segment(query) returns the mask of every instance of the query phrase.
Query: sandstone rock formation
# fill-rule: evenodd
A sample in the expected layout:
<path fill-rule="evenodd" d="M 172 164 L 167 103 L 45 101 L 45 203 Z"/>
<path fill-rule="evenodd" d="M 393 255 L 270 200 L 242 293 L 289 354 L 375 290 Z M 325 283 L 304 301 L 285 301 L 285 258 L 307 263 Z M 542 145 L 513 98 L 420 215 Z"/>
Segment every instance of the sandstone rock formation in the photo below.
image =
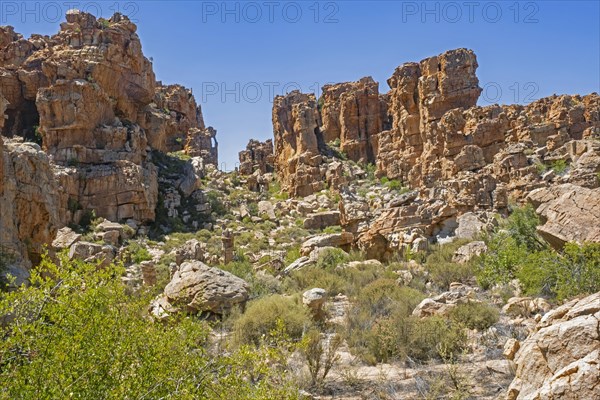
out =
<path fill-rule="evenodd" d="M 530 193 L 527 199 L 537 208 L 537 212 L 545 223 L 538 227 L 538 233 L 554 246 L 560 248 L 567 242 L 600 242 L 600 197 L 600 188 L 591 189 L 571 184 L 564 184 L 557 186 L 537 189 Z"/>
<path fill-rule="evenodd" d="M 58 187 L 54 178 L 48 157 L 36 144 L 7 140 L 0 148 L 0 162 L 3 166 L 1 170 L 0 181 L 0 251 L 9 257 L 11 261 L 3 273 L 9 273 L 17 278 L 16 284 L 22 283 L 28 276 L 28 270 L 32 262 L 38 262 L 44 245 L 52 242 L 59 227 L 59 206 L 57 197 Z M 4 140 L 0 136 L 0 144 Z"/>
<path fill-rule="evenodd" d="M 319 248 L 332 247 L 336 247 L 344 249 L 347 249 L 352 242 L 353 238 L 352 234 L 348 232 L 341 232 L 343 233 L 326 234 L 314 236 L 303 243 L 300 251 L 303 256 L 307 256 L 314 250 Z"/>
<path fill-rule="evenodd" d="M 167 151 L 182 150 L 186 141 L 194 143 L 190 148 L 216 165 L 216 150 L 211 142 L 214 137 L 197 143 L 190 139 L 206 129 L 201 112 L 190 90 L 178 85 L 164 85 L 156 81 L 151 62 L 143 54 L 136 26 L 126 17 L 117 13 L 107 21 L 76 10 L 70 10 L 58 34 L 50 37 L 35 35 L 27 41 L 10 28 L 2 28 L 0 54 L 0 91 L 9 103 L 6 113 L 7 119 L 1 133 L 7 136 L 21 136 L 28 140 L 42 141 L 44 151 L 49 155 L 59 188 L 59 220 L 63 224 L 79 221 L 85 213 L 94 210 L 97 215 L 113 220 L 134 219 L 141 222 L 154 220 L 158 191 L 157 172 L 149 157 L 148 150 Z"/>
<path fill-rule="evenodd" d="M 569 399 L 597 399 L 600 386 L 600 336 L 598 328 L 600 321 L 600 292 L 582 299 L 576 299 L 544 315 L 533 333 L 521 343 L 514 359 L 516 366 L 516 375 L 508 391 L 507 399 L 513 400 L 522 399 L 540 400 Z"/>
<path fill-rule="evenodd" d="M 243 175 L 252 175 L 255 171 L 259 171 L 260 174 L 270 173 L 274 171 L 274 164 L 273 141 L 270 139 L 263 142 L 255 140 L 250 140 L 245 150 L 239 152 L 239 163 L 240 161 L 239 172 Z"/>
<path fill-rule="evenodd" d="M 456 251 L 453 257 L 453 261 L 461 264 L 469 262 L 472 259 L 485 253 L 488 249 L 486 244 L 482 241 L 475 241 L 459 247 Z"/>
<path fill-rule="evenodd" d="M 304 228 L 307 229 L 319 230 L 323 229 L 327 227 L 340 225 L 340 212 L 336 211 L 323 211 L 325 212 L 312 213 L 307 216 L 303 223 Z"/>
<path fill-rule="evenodd" d="M 480 91 L 476 71 L 478 64 L 473 51 L 458 49 L 414 63 L 407 63 L 397 68 L 388 82 L 391 91 L 383 95 L 378 94 L 378 84 L 368 77 L 356 82 L 325 86 L 318 103 L 312 95 L 295 92 L 276 98 L 272 109 L 275 141 L 275 167 L 284 189 L 294 196 L 306 196 L 327 186 L 342 190 L 341 219 L 344 229 L 355 234 L 358 247 L 381 259 L 394 252 L 405 248 L 418 249 L 432 241 L 455 236 L 474 238 L 480 231 L 490 229 L 492 212 L 506 213 L 509 197 L 521 202 L 533 190 L 566 183 L 592 190 L 581 196 L 593 196 L 600 185 L 600 146 L 594 138 L 600 137 L 600 97 L 595 93 L 585 96 L 554 96 L 536 101 L 526 106 L 519 105 L 476 107 Z M 376 164 L 377 175 L 397 180 L 416 190 L 409 199 L 392 202 L 385 208 L 376 210 L 344 193 L 348 172 L 333 164 L 338 147 L 349 160 Z M 567 173 L 544 172 L 557 162 L 568 165 Z M 548 206 L 543 213 L 551 213 L 553 218 L 565 218 L 566 213 Z M 546 236 L 561 235 L 549 221 Z M 594 240 L 589 234 L 582 234 L 579 240 Z M 589 204 L 599 203 L 594 197 Z"/>
<path fill-rule="evenodd" d="M 450 290 L 432 298 L 423 299 L 413 311 L 411 315 L 422 318 L 436 315 L 443 316 L 448 315 L 453 308 L 460 304 L 464 304 L 472 301 L 476 301 L 473 288 L 459 283 L 452 283 L 450 286 Z"/>

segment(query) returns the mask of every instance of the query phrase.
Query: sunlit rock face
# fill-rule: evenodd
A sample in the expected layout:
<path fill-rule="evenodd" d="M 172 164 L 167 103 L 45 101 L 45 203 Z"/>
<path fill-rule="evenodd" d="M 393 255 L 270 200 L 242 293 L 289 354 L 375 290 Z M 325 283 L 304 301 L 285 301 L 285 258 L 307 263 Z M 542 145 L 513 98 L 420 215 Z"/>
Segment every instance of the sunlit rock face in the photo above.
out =
<path fill-rule="evenodd" d="M 457 49 L 417 62 L 410 62 L 399 66 L 388 80 L 390 92 L 379 95 L 378 84 L 369 77 L 353 82 L 325 86 L 318 102 L 313 95 L 294 92 L 274 99 L 273 120 L 275 143 L 275 168 L 285 190 L 292 196 L 307 196 L 327 186 L 339 189 L 355 178 L 337 168 L 331 158 L 338 151 L 350 161 L 375 164 L 377 176 L 400 181 L 418 193 L 408 203 L 399 202 L 374 216 L 357 206 L 350 197 L 344 197 L 340 209 L 345 228 L 354 233 L 358 247 L 382 257 L 404 247 L 453 235 L 461 222 L 478 220 L 473 226 L 488 226 L 493 212 L 506 213 L 510 198 L 522 202 L 532 190 L 569 182 L 592 190 L 600 185 L 597 174 L 600 169 L 599 146 L 594 138 L 600 137 L 600 97 L 595 93 L 584 96 L 554 96 L 538 100 L 528 105 L 476 106 L 481 90 L 476 73 L 478 65 L 475 53 L 466 49 Z M 569 173 L 540 172 L 540 168 L 557 162 L 569 165 Z M 460 219 L 463 214 L 475 212 L 476 217 Z M 351 215 L 355 209 L 361 209 L 361 218 Z"/>

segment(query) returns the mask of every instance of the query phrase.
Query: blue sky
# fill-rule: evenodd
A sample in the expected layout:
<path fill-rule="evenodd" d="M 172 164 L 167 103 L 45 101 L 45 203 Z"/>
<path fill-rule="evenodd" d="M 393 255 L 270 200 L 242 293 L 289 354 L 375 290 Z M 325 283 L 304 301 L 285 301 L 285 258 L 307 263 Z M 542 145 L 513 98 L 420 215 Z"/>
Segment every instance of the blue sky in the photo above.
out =
<path fill-rule="evenodd" d="M 352 81 L 371 74 L 380 84 L 380 92 L 389 90 L 386 81 L 398 65 L 408 61 L 416 61 L 458 47 L 472 48 L 478 56 L 480 86 L 485 89 L 478 104 L 509 103 L 524 103 L 556 93 L 585 94 L 600 90 L 600 2 L 596 1 L 470 1 L 431 2 L 415 1 L 250 1 L 242 2 L 196 1 L 64 1 L 26 2 L 1 0 L 0 5 L 0 25 L 12 25 L 27 37 L 32 33 L 53 34 L 59 29 L 58 11 L 65 12 L 71 3 L 82 9 L 108 17 L 117 9 L 136 21 L 145 54 L 153 59 L 157 79 L 167 83 L 180 83 L 191 88 L 202 107 L 206 123 L 217 128 L 221 159 L 229 170 L 236 164 L 238 151 L 244 148 L 249 138 L 266 139 L 272 137 L 271 114 L 272 96 L 297 88 L 318 93 L 324 83 Z"/>

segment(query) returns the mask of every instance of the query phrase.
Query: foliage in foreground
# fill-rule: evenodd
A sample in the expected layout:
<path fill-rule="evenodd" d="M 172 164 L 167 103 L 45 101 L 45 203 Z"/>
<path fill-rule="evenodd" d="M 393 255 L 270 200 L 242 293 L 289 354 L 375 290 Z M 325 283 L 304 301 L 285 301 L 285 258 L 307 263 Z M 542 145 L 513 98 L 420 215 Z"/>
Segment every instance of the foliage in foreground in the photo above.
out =
<path fill-rule="evenodd" d="M 297 398 L 297 393 L 288 383 L 277 349 L 265 347 L 255 348 L 242 347 L 228 355 L 209 355 L 206 345 L 209 330 L 205 323 L 190 317 L 183 317 L 169 324 L 154 323 L 147 316 L 148 294 L 132 294 L 120 280 L 122 269 L 114 266 L 101 270 L 92 265 L 64 260 L 59 267 L 45 257 L 38 268 L 32 272 L 30 285 L 11 292 L 0 293 L 0 399 L 92 398 L 121 399 L 156 398 L 256 399 Z"/>

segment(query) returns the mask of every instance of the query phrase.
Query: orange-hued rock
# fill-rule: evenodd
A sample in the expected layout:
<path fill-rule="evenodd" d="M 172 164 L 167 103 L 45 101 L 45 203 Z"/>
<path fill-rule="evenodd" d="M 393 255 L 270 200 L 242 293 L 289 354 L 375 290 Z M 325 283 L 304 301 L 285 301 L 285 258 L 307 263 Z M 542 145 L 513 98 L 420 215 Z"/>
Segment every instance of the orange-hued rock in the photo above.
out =
<path fill-rule="evenodd" d="M 192 128 L 188 131 L 187 140 L 185 146 L 185 153 L 192 157 L 201 157 L 203 161 L 204 165 L 209 164 L 216 166 L 218 165 L 218 143 L 216 139 L 216 130 L 211 127 L 202 129 L 196 128 Z"/>
<path fill-rule="evenodd" d="M 150 221 L 154 219 L 158 193 L 157 170 L 150 162 L 148 150 L 167 151 L 182 150 L 187 142 L 189 152 L 204 159 L 204 163 L 217 164 L 215 130 L 206 131 L 201 111 L 191 91 L 179 85 L 165 85 L 156 81 L 151 62 L 144 56 L 136 26 L 126 17 L 118 13 L 109 19 L 96 19 L 93 15 L 70 9 L 58 33 L 50 37 L 34 35 L 26 41 L 10 27 L 0 29 L 0 94 L 9 102 L 2 134 L 10 137 L 21 136 L 29 140 L 41 140 L 43 149 L 49 156 L 61 192 L 56 194 L 59 200 L 59 215 L 62 224 L 75 223 L 87 212 L 94 210 L 97 216 L 118 220 L 131 218 L 140 221 Z"/>
<path fill-rule="evenodd" d="M 342 188 L 352 180 L 340 163 L 331 159 L 337 148 L 351 161 L 376 164 L 376 176 L 397 179 L 418 193 L 409 203 L 385 207 L 374 213 L 349 196 L 343 196 L 340 207 L 342 226 L 355 235 L 358 247 L 379 258 L 405 247 L 418 249 L 430 241 L 453 235 L 462 222 L 465 232 L 487 226 L 492 212 L 506 213 L 509 197 L 521 202 L 533 190 L 565 183 L 591 189 L 600 187 L 600 147 L 596 140 L 600 135 L 600 96 L 595 93 L 584 96 L 554 96 L 538 100 L 528 105 L 476 106 L 480 91 L 476 71 L 478 63 L 472 50 L 457 49 L 414 63 L 406 63 L 397 68 L 388 82 L 391 90 L 385 95 L 378 94 L 378 84 L 370 78 L 323 87 L 323 94 L 316 106 L 313 96 L 296 92 L 275 99 L 273 110 L 276 170 L 285 190 L 292 196 L 306 196 L 325 187 Z M 568 172 L 543 171 L 557 162 L 568 165 Z M 593 234 L 570 235 L 571 240 L 583 240 Z M 460 218 L 465 214 L 474 212 L 479 222 L 472 224 L 473 218 Z M 545 229 L 549 232 L 564 229 L 550 224 Z"/>
<path fill-rule="evenodd" d="M 140 124 L 146 131 L 149 145 L 154 149 L 162 151 L 177 151 L 182 149 L 186 139 L 192 129 L 204 130 L 205 126 L 201 109 L 197 104 L 191 90 L 187 89 L 180 85 L 170 85 L 164 86 L 160 84 L 156 87 L 153 102 L 144 109 L 143 116 Z"/>
<path fill-rule="evenodd" d="M 15 276 L 17 285 L 23 282 L 28 276 L 28 271 L 32 262 L 37 262 L 43 250 L 43 246 L 52 242 L 59 226 L 59 202 L 57 197 L 58 187 L 48 157 L 37 144 L 8 140 L 0 147 L 0 162 L 3 166 L 0 170 L 0 235 L 1 251 L 9 256 L 9 264 L 4 272 Z"/>
<path fill-rule="evenodd" d="M 239 153 L 239 163 L 240 161 L 239 172 L 243 175 L 252 175 L 255 171 L 259 171 L 260 174 L 270 173 L 274 171 L 273 141 L 270 139 L 264 142 L 251 139 L 245 149 Z"/>
<path fill-rule="evenodd" d="M 285 96 L 277 96 L 274 101 L 272 118 L 273 122 L 275 141 L 275 165 L 282 183 L 283 190 L 287 191 L 293 196 L 303 196 L 308 195 L 323 187 L 320 170 L 322 159 L 319 149 L 319 143 L 322 139 L 319 129 L 320 119 L 315 96 L 311 94 L 303 94 L 298 91 L 294 91 Z"/>
<path fill-rule="evenodd" d="M 379 94 L 378 84 L 370 77 L 366 77 L 356 82 L 324 86 L 321 99 L 322 105 L 321 109 L 322 125 L 321 129 L 323 140 L 326 144 L 339 138 L 340 142 L 340 148 L 351 160 L 374 163 L 377 151 L 373 147 L 373 139 L 375 135 L 383 130 L 387 109 L 386 104 Z"/>

